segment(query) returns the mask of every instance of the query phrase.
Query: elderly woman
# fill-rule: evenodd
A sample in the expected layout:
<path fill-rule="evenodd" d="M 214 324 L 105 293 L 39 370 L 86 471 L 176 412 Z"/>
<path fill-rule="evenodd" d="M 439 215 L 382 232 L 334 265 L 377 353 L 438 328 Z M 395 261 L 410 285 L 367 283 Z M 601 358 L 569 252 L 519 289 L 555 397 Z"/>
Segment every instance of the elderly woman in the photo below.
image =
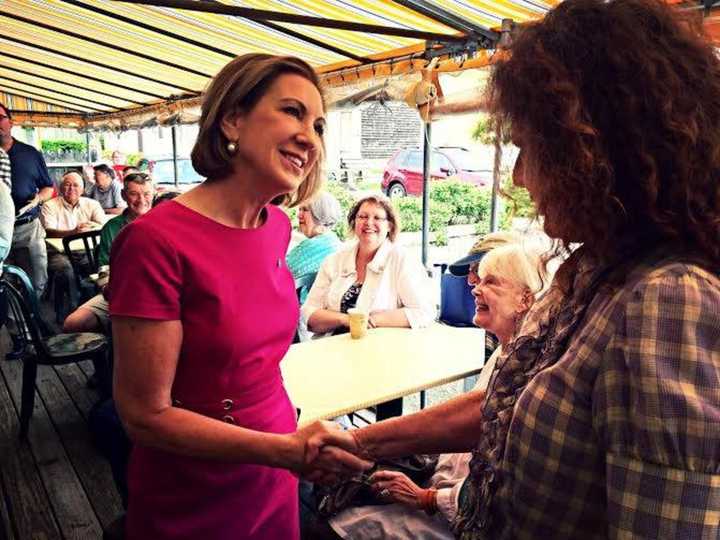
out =
<path fill-rule="evenodd" d="M 316 274 L 322 262 L 339 248 L 340 242 L 337 236 L 332 229 L 337 223 L 341 217 L 342 211 L 340 204 L 334 196 L 327 192 L 320 192 L 313 200 L 298 207 L 298 221 L 300 231 L 307 237 L 288 253 L 286 260 L 288 266 L 294 278 L 297 279 L 308 274 Z M 308 292 L 304 288 L 299 299 L 304 302 Z"/>
<path fill-rule="evenodd" d="M 414 328 L 426 326 L 434 319 L 435 311 L 428 275 L 418 260 L 413 259 L 394 243 L 400 231 L 398 218 L 389 200 L 379 195 L 371 195 L 357 201 L 348 214 L 348 224 L 357 241 L 326 259 L 302 308 L 302 312 L 310 330 L 316 333 L 344 333 L 349 329 L 348 309 L 356 307 L 368 311 L 370 327 L 405 327 Z"/>
<path fill-rule="evenodd" d="M 349 508 L 328 521 L 335 535 L 327 529 L 317 532 L 316 537 L 428 540 L 448 539 L 453 537 L 450 525 L 457 512 L 457 498 L 462 483 L 469 472 L 470 452 L 440 455 L 434 475 L 424 487 L 418 486 L 401 472 L 386 470 L 375 472 L 369 480 L 385 500 L 394 504 Z M 498 336 L 500 345 L 484 365 L 475 389 L 485 390 L 496 361 L 503 347 L 510 342 L 522 318 L 547 283 L 539 253 L 521 243 L 504 244 L 505 238 L 488 235 L 475 245 L 470 255 L 458 263 L 468 260 L 474 261 L 466 271 L 475 296 L 477 309 L 473 323 Z M 426 510 L 438 509 L 438 516 L 430 516 Z"/>
<path fill-rule="evenodd" d="M 358 454 L 376 457 L 474 448 L 469 477 L 462 486 L 453 530 L 461 539 L 505 538 L 717 538 L 720 534 L 720 491 L 718 487 L 720 452 L 720 187 L 718 183 L 720 127 L 720 61 L 715 50 L 672 8 L 658 0 L 566 0 L 540 20 L 523 27 L 514 38 L 509 54 L 497 64 L 489 85 L 492 109 L 521 149 L 513 180 L 528 189 L 551 237 L 580 246 L 561 266 L 549 291 L 530 309 L 517 336 L 499 357 L 486 394 L 478 391 L 413 415 L 380 423 L 354 433 L 316 436 L 311 444 L 355 439 Z"/>
<path fill-rule="evenodd" d="M 284 260 L 291 230 L 287 215 L 271 203 L 303 204 L 319 188 L 325 108 L 313 68 L 297 58 L 248 53 L 229 62 L 213 80 L 204 97 L 198 139 L 192 153 L 194 168 L 209 180 L 127 225 L 115 240 L 111 256 L 110 308 L 115 349 L 114 396 L 119 413 L 133 444 L 128 473 L 129 504 L 126 523 L 128 538 L 229 540 L 234 539 L 297 539 L 298 533 L 297 472 L 308 472 L 303 465 L 306 438 L 325 427 L 315 423 L 296 433 L 296 413 L 283 385 L 279 364 L 293 337 L 299 315 L 293 280 Z M 342 455 L 347 467 L 361 469 L 365 464 L 349 454 Z M 331 478 L 335 471 L 315 467 L 313 477 Z"/>

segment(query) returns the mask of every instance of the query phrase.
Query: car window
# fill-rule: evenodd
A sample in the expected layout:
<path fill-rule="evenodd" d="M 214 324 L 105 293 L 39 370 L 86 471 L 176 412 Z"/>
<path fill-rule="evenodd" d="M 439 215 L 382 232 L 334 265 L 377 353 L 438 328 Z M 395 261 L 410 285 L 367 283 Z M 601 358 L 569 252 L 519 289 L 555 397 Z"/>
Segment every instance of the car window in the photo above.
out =
<path fill-rule="evenodd" d="M 422 157 L 421 152 L 417 151 L 410 151 L 407 155 L 405 160 L 402 166 L 406 169 L 416 171 L 422 171 L 423 166 L 422 163 Z"/>
<path fill-rule="evenodd" d="M 443 169 L 448 170 L 454 170 L 454 168 L 449 160 L 446 156 L 441 153 L 437 152 L 433 152 L 431 166 L 431 170 L 435 172 L 439 171 Z"/>
<path fill-rule="evenodd" d="M 460 170 L 471 172 L 483 171 L 488 169 L 482 167 L 479 158 L 471 152 L 468 151 L 462 148 L 449 148 L 443 149 L 443 153 L 449 156 L 452 161 Z"/>

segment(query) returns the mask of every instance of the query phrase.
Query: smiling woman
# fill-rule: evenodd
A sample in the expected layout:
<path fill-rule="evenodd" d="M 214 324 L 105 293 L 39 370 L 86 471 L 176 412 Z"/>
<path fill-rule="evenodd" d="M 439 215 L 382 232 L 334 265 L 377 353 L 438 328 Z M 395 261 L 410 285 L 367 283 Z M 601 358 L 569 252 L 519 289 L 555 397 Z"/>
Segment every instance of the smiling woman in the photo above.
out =
<path fill-rule="evenodd" d="M 110 308 L 115 346 L 115 396 L 120 415 L 134 445 L 129 471 L 128 538 L 181 539 L 295 539 L 298 535 L 297 479 L 292 473 L 312 471 L 304 463 L 304 441 L 310 434 L 328 429 L 316 423 L 296 433 L 296 415 L 282 382 L 278 365 L 290 345 L 297 325 L 298 309 L 293 280 L 284 260 L 291 232 L 288 217 L 270 202 L 298 204 L 311 197 L 319 187 L 319 167 L 323 152 L 324 105 L 315 73 L 300 59 L 254 54 L 236 58 L 217 75 L 204 96 L 199 135 L 192 156 L 194 167 L 209 180 L 127 226 L 114 242 L 111 259 Z M 349 470 L 363 467 L 361 460 L 340 452 Z M 318 478 L 332 478 L 320 459 L 312 470 Z"/>
<path fill-rule="evenodd" d="M 358 308 L 369 313 L 369 326 L 405 327 L 414 328 L 426 326 L 434 319 L 435 309 L 427 273 L 419 262 L 404 252 L 394 241 L 400 230 L 400 224 L 392 204 L 383 196 L 368 196 L 357 201 L 348 214 L 348 224 L 357 241 L 327 258 L 323 264 L 302 308 L 309 330 L 316 333 L 343 333 L 348 331 L 349 325 L 348 309 Z"/>

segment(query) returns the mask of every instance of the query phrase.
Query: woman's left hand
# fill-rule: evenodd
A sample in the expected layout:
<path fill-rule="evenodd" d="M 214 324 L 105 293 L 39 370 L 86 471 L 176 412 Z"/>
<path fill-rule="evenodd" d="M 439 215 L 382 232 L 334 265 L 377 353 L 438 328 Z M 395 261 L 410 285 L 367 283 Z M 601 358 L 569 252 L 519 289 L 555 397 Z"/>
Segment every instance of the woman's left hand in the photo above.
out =
<path fill-rule="evenodd" d="M 422 509 L 420 494 L 426 490 L 418 486 L 404 474 L 400 472 L 387 470 L 381 470 L 375 472 L 369 479 L 373 485 L 373 489 L 385 500 L 404 504 L 416 509 Z"/>

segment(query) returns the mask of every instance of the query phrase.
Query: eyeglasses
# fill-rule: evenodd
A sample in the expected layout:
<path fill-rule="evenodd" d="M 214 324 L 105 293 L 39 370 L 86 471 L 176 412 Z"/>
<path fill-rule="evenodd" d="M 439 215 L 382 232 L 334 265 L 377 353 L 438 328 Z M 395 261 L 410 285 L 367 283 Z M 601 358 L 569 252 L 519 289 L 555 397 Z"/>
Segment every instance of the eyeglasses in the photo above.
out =
<path fill-rule="evenodd" d="M 366 222 L 372 220 L 380 222 L 386 221 L 389 219 L 386 217 L 374 216 L 370 216 L 366 214 L 359 214 L 356 216 L 356 220 Z"/>
<path fill-rule="evenodd" d="M 133 180 L 137 180 L 139 179 L 143 181 L 146 181 L 151 180 L 151 176 L 149 174 L 140 172 L 138 173 L 130 173 L 124 176 L 123 181 L 126 182 L 132 182 Z"/>

